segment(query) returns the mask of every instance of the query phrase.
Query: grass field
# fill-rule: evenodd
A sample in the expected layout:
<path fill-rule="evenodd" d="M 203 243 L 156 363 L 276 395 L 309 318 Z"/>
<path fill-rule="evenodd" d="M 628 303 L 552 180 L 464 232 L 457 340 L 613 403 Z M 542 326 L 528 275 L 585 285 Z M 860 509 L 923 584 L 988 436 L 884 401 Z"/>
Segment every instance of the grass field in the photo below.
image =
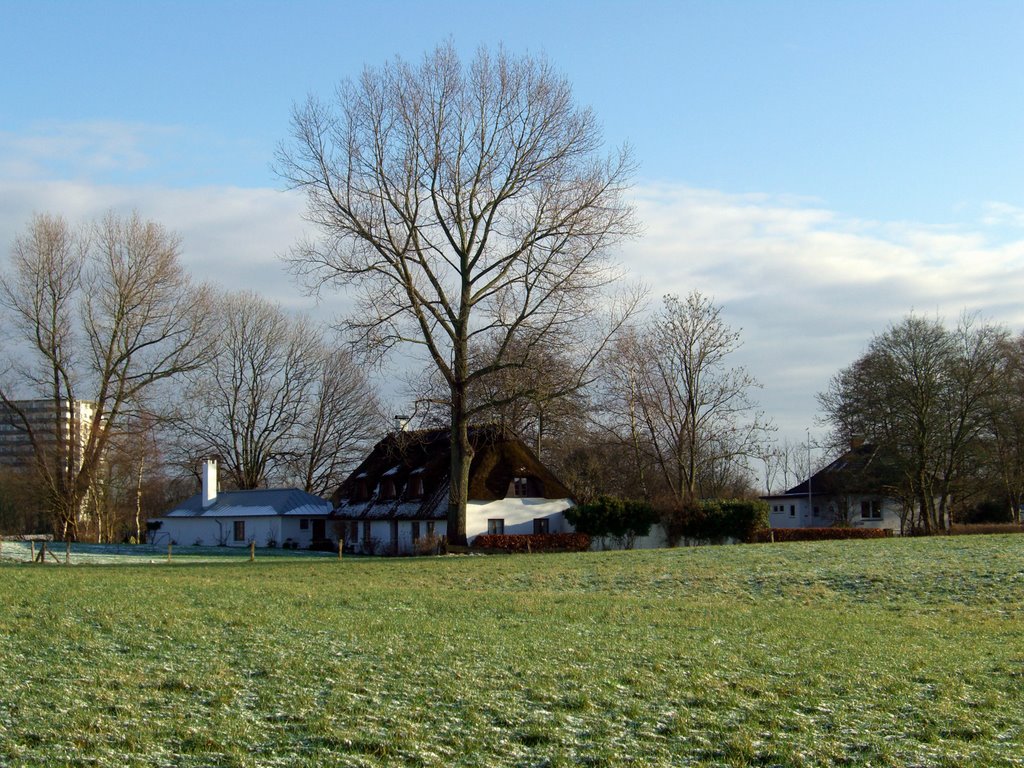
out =
<path fill-rule="evenodd" d="M 337 559 L 58 567 L 0 564 L 0 765 L 187 766 L 351 765 L 355 766 L 784 765 L 943 766 L 1024 764 L 1024 535 L 837 542 L 585 554 L 379 560 Z"/>

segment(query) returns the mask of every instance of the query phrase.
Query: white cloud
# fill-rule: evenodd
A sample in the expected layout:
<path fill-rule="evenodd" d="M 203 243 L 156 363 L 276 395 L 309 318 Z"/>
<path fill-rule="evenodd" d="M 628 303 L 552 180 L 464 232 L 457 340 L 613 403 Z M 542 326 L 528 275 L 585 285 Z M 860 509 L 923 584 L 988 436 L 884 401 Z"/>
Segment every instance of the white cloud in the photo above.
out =
<path fill-rule="evenodd" d="M 907 222 L 881 222 L 846 218 L 812 201 L 726 193 L 669 185 L 638 188 L 634 194 L 645 235 L 623 248 L 622 259 L 630 277 L 651 285 L 656 297 L 667 292 L 683 294 L 696 288 L 723 305 L 726 321 L 743 329 L 740 359 L 764 385 L 758 400 L 785 433 L 799 440 L 817 413 L 815 395 L 826 387 L 830 377 L 862 352 L 871 336 L 912 310 L 942 316 L 952 323 L 964 308 L 1019 331 L 1024 325 L 1024 239 L 991 242 L 984 227 L 938 228 Z M 347 305 L 343 296 L 329 296 L 320 308 L 300 291 L 279 258 L 309 229 L 302 219 L 302 196 L 266 188 L 129 186 L 24 179 L 0 182 L 0 248 L 6 249 L 35 212 L 58 212 L 74 223 L 88 221 L 110 210 L 135 210 L 181 234 L 183 259 L 195 275 L 231 288 L 255 290 L 290 308 L 310 310 L 324 320 L 341 313 Z"/>
<path fill-rule="evenodd" d="M 983 223 L 989 226 L 1008 226 L 1016 228 L 1024 228 L 1024 208 L 1000 202 L 989 202 L 984 206 Z"/>
<path fill-rule="evenodd" d="M 908 222 L 879 222 L 845 218 L 812 202 L 663 185 L 637 189 L 636 202 L 646 236 L 626 246 L 622 254 L 633 275 L 652 286 L 657 294 L 701 291 L 723 305 L 726 322 L 743 329 L 744 348 L 738 357 L 765 386 L 758 399 L 784 432 L 798 439 L 817 414 L 815 395 L 826 387 L 830 377 L 862 353 L 872 335 L 912 311 L 936 314 L 953 323 L 964 309 L 1020 331 L 1024 321 L 1024 239 L 992 243 L 982 227 L 940 228 Z"/>
<path fill-rule="evenodd" d="M 68 178 L 92 178 L 98 175 L 139 172 L 153 164 L 147 147 L 181 133 L 180 129 L 169 126 L 159 126 L 108 121 L 81 121 L 77 122 L 37 122 L 21 133 L 0 132 L 0 178 L 13 179 Z"/>
<path fill-rule="evenodd" d="M 182 260 L 195 277 L 233 289 L 257 291 L 289 308 L 312 312 L 324 320 L 338 314 L 330 304 L 320 307 L 297 286 L 280 259 L 307 230 L 302 217 L 303 201 L 299 195 L 266 188 L 208 187 L 181 189 L 153 186 L 106 186 L 77 182 L 0 182 L 0 246 L 5 250 L 26 227 L 33 213 L 56 213 L 75 225 L 94 220 L 110 210 L 125 213 L 136 209 L 143 218 L 154 220 L 181 236 Z M 340 297 L 335 306 L 342 307 Z"/>

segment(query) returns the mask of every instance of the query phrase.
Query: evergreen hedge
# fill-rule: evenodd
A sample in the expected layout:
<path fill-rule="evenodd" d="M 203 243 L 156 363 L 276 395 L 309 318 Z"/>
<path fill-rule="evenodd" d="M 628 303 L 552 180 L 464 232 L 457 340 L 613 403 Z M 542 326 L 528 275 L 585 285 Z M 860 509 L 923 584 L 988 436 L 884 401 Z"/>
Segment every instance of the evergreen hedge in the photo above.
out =
<path fill-rule="evenodd" d="M 769 508 L 767 503 L 758 499 L 709 499 L 688 506 L 678 523 L 676 530 L 681 536 L 692 539 L 721 542 L 732 538 L 746 543 L 755 541 L 759 530 L 769 525 Z"/>

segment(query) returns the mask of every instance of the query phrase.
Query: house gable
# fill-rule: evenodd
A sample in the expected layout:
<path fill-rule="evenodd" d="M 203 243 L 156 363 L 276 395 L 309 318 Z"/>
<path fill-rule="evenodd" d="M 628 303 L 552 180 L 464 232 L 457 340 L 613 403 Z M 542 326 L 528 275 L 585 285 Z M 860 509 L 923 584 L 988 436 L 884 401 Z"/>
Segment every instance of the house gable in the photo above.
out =
<path fill-rule="evenodd" d="M 891 490 L 895 481 L 893 464 L 874 446 L 867 444 L 855 444 L 851 449 L 804 481 L 782 493 L 762 497 L 769 505 L 771 526 L 777 528 L 810 527 L 825 527 L 841 522 L 858 526 L 896 528 L 900 527 L 900 503 L 894 498 Z"/>
<path fill-rule="evenodd" d="M 393 432 L 377 444 L 371 453 L 342 484 L 332 498 L 335 505 L 335 516 L 347 519 L 391 519 L 446 520 L 449 485 L 450 457 L 449 433 L 447 429 Z M 545 467 L 526 445 L 509 431 L 499 426 L 470 427 L 469 437 L 475 451 L 470 470 L 468 497 L 471 502 L 486 503 L 508 498 L 569 499 L 571 494 L 552 472 Z"/>

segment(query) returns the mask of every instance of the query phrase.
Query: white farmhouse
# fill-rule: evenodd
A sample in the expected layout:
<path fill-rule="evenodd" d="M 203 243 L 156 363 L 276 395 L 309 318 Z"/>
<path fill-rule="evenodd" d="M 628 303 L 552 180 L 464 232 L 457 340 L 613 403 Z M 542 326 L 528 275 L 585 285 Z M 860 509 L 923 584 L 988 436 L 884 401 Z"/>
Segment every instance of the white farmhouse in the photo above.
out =
<path fill-rule="evenodd" d="M 862 528 L 877 528 L 900 532 L 904 505 L 887 490 L 890 486 L 886 481 L 889 469 L 874 446 L 855 441 L 847 452 L 803 482 L 780 494 L 762 497 L 770 506 L 770 527 L 775 528 L 806 528 L 829 527 L 839 524 Z"/>
<path fill-rule="evenodd" d="M 151 543 L 172 543 L 183 545 L 247 547 L 253 542 L 259 547 L 276 546 L 303 548 L 315 547 L 320 548 L 336 547 L 337 535 L 327 523 L 332 506 L 329 501 L 295 488 L 217 492 L 217 460 L 210 459 L 205 462 L 202 472 L 202 491 L 180 503 L 162 517 L 150 520 L 148 525 Z"/>
<path fill-rule="evenodd" d="M 449 430 L 445 429 L 397 431 L 382 439 L 337 491 L 332 519 L 338 520 L 347 549 L 372 554 L 403 554 L 427 549 L 446 535 L 450 460 Z M 468 430 L 475 454 L 470 469 L 466 530 L 468 541 L 483 533 L 510 534 L 562 533 L 573 531 L 563 512 L 574 504 L 567 489 L 524 443 L 507 430 L 497 426 L 481 426 Z"/>

